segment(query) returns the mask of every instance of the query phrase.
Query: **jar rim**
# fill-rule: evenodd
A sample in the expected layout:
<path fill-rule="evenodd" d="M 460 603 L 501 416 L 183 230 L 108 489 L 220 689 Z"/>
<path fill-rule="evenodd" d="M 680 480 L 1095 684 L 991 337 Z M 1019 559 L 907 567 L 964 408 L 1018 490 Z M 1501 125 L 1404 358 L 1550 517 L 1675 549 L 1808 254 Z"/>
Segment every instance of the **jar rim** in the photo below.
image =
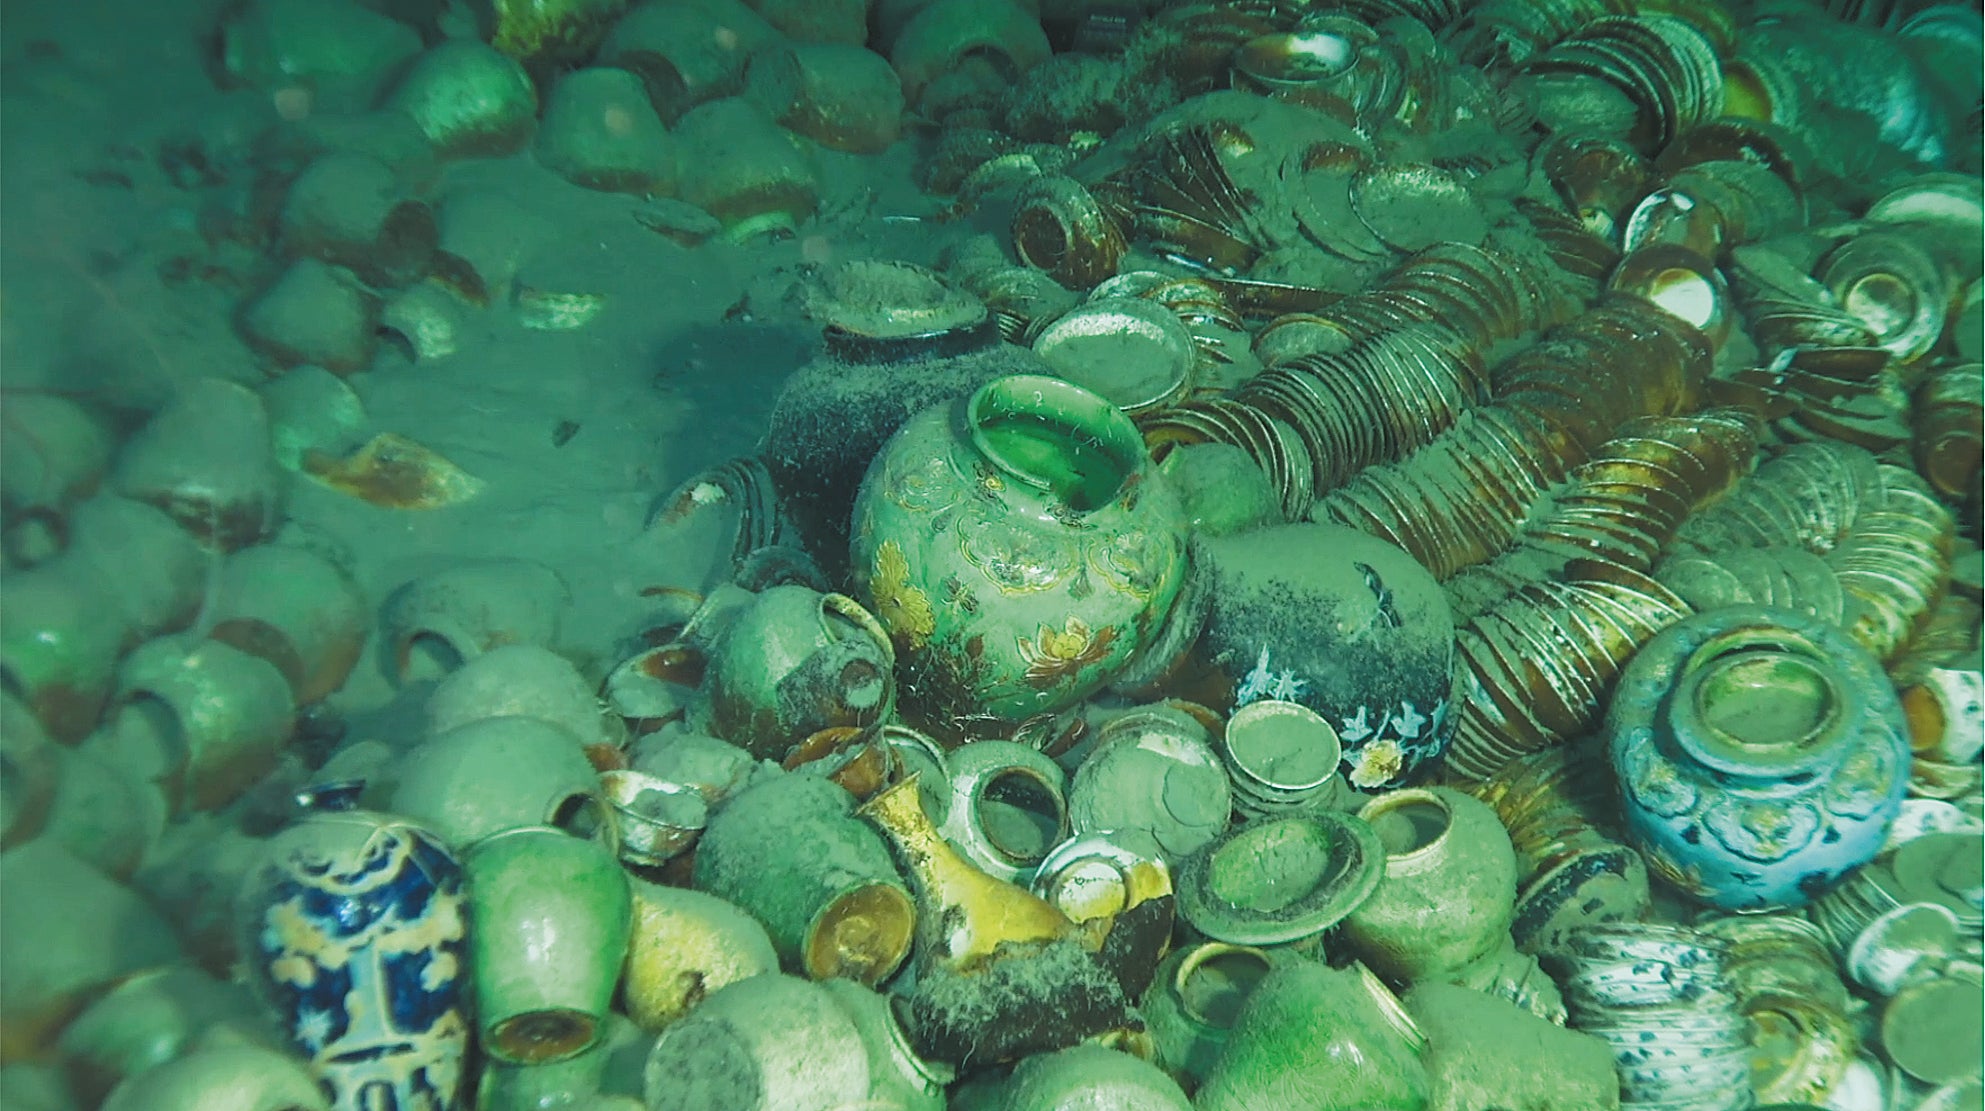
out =
<path fill-rule="evenodd" d="M 988 429 L 1002 417 L 1023 417 L 1084 435 L 1085 444 L 1099 452 L 1117 472 L 1117 480 L 1105 496 L 1088 505 L 1070 505 L 1081 513 L 1112 503 L 1145 462 L 1145 445 L 1134 424 L 1114 403 L 1070 381 L 1041 375 L 1008 375 L 988 381 L 972 394 L 966 405 L 965 419 L 973 447 L 999 470 L 1028 487 L 1068 500 L 1053 476 L 1041 473 L 988 435 Z"/>
<path fill-rule="evenodd" d="M 1741 776 L 1791 776 L 1827 767 L 1854 738 L 1853 731 L 1843 727 L 1852 717 L 1857 698 L 1848 680 L 1817 646 L 1790 629 L 1745 625 L 1705 641 L 1686 660 L 1671 697 L 1681 725 L 1674 735 L 1687 755 L 1713 770 Z M 1717 683 L 1739 668 L 1750 668 L 1775 656 L 1818 683 L 1806 700 L 1814 703 L 1812 719 L 1782 737 L 1743 736 L 1718 723 L 1711 700 L 1740 692 L 1722 689 Z"/>

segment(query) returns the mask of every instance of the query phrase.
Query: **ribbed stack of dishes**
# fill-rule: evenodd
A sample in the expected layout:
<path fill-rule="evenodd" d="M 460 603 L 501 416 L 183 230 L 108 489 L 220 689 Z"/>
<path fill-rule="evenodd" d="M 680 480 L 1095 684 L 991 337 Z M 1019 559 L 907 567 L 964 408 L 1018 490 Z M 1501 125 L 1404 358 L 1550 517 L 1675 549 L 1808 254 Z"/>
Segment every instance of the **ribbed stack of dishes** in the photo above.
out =
<path fill-rule="evenodd" d="M 1584 455 L 1550 418 L 1527 404 L 1498 401 L 1463 413 L 1452 427 L 1407 459 L 1369 467 L 1315 503 L 1310 519 L 1348 525 L 1401 547 L 1442 580 L 1503 550 L 1521 528 L 1528 509 Z"/>
<path fill-rule="evenodd" d="M 1915 472 L 1878 462 L 1863 449 L 1829 440 L 1787 447 L 1719 502 L 1685 521 L 1655 576 L 1699 608 L 1748 601 L 1804 610 L 1837 622 L 1879 658 L 1891 658 L 1904 646 L 1948 584 L 1955 518 Z"/>
<path fill-rule="evenodd" d="M 1752 1106 L 1749 1021 L 1737 1008 L 1736 988 L 1726 968 L 1731 945 L 1720 938 L 1682 926 L 1622 924 L 1582 929 L 1569 936 L 1563 958 L 1565 993 L 1572 1027 L 1605 1040 L 1614 1049 L 1623 1106 L 1647 1105 L 1701 1111 L 1741 1111 Z"/>
<path fill-rule="evenodd" d="M 1592 745 L 1564 745 L 1510 760 L 1491 778 L 1466 788 L 1494 808 L 1508 831 L 1517 856 L 1519 882 L 1512 936 L 1518 948 L 1531 954 L 1559 951 L 1572 931 L 1591 925 L 1645 919 L 1651 906 L 1646 866 L 1639 853 L 1612 836 L 1604 816 L 1614 809 L 1616 788 L 1602 752 Z"/>
<path fill-rule="evenodd" d="M 1485 0 L 1474 5 L 1447 30 L 1447 43 L 1465 61 L 1484 66 L 1522 63 L 1550 43 L 1557 42 L 1594 19 L 1626 13 L 1635 6 L 1626 0 Z"/>
<path fill-rule="evenodd" d="M 1317 315 L 1335 323 L 1354 340 L 1417 324 L 1434 323 L 1453 332 L 1480 355 L 1496 344 L 1575 317 L 1580 307 L 1562 282 L 1508 252 L 1458 242 L 1443 242 L 1417 251 L 1365 287 L 1332 303 Z M 1274 329 L 1272 320 L 1264 332 Z"/>
<path fill-rule="evenodd" d="M 1214 442 L 1239 446 L 1267 476 L 1285 518 L 1299 517 L 1313 500 L 1315 461 L 1303 435 L 1295 426 L 1260 407 L 1221 396 L 1187 401 L 1150 414 L 1139 421 L 1139 428 L 1156 454 L 1171 444 Z"/>
<path fill-rule="evenodd" d="M 1649 576 L 1621 565 L 1597 561 L 1575 561 L 1565 566 L 1562 580 L 1543 579 L 1525 585 L 1496 607 L 1477 616 L 1456 633 L 1457 647 L 1470 672 L 1473 688 L 1463 706 L 1446 760 L 1450 773 L 1466 778 L 1488 779 L 1512 758 L 1557 744 L 1592 727 L 1604 705 L 1603 696 L 1622 666 L 1650 637 L 1693 612 L 1687 603 Z"/>
<path fill-rule="evenodd" d="M 1519 537 L 1496 559 L 1467 568 L 1445 583 L 1458 615 L 1473 615 L 1501 601 L 1532 580 L 1554 576 L 1572 560 L 1593 558 L 1646 572 L 1684 519 L 1698 507 L 1721 495 L 1754 464 L 1757 424 L 1744 409 L 1711 409 L 1687 416 L 1650 416 L 1627 422 L 1594 458 L 1573 469 L 1543 509 L 1531 515 Z"/>
<path fill-rule="evenodd" d="M 1231 783 L 1236 812 L 1252 821 L 1295 813 L 1321 806 L 1344 809 L 1346 801 L 1361 800 L 1337 772 L 1342 747 L 1335 729 L 1316 712 L 1299 703 L 1262 698 L 1234 711 L 1219 738 L 1218 753 Z"/>
<path fill-rule="evenodd" d="M 1723 114 L 1723 83 L 1716 46 L 1705 32 L 1687 20 L 1661 15 L 1607 16 L 1580 23 L 1577 29 L 1523 64 L 1522 70 L 1532 73 L 1575 73 L 1595 77 L 1623 90 L 1641 110 L 1640 126 L 1656 144 L 1665 144 L 1696 124 Z"/>
<path fill-rule="evenodd" d="M 1421 324 L 1376 334 L 1338 355 L 1311 355 L 1256 376 L 1235 392 L 1232 400 L 1289 424 L 1308 449 L 1314 490 L 1331 490 L 1368 465 L 1405 458 L 1451 427 L 1460 413 L 1478 404 L 1486 391 L 1486 375 L 1477 354 L 1445 329 Z"/>
<path fill-rule="evenodd" d="M 1851 1017 L 1856 1010 L 1839 975 L 1826 935 L 1805 918 L 1790 914 L 1730 915 L 1697 923 L 1695 928 L 1730 943 L 1726 964 L 1739 1009 L 1753 1024 L 1751 1086 L 1763 1103 L 1822 1103 L 1841 1085 L 1854 1061 L 1859 1040 Z"/>

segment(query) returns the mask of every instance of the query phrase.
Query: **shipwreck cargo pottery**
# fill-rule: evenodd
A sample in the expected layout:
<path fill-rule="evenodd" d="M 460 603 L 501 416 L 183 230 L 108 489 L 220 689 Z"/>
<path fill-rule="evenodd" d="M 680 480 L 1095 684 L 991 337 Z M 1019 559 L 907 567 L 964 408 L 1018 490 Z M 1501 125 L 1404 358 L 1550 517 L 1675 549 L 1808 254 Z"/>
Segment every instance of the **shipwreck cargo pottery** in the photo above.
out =
<path fill-rule="evenodd" d="M 389 595 L 382 608 L 382 650 L 393 678 L 399 683 L 443 674 L 490 650 L 508 644 L 550 645 L 556 639 L 561 613 L 570 596 L 565 583 L 551 567 L 524 559 L 492 559 L 458 563 L 404 583 Z"/>
<path fill-rule="evenodd" d="M 374 286 L 397 287 L 416 280 L 425 273 L 440 237 L 434 214 L 425 202 L 411 196 L 392 168 L 371 155 L 355 151 L 339 151 L 317 158 L 289 188 L 279 219 L 282 246 L 289 254 L 309 257 L 349 269 Z"/>
<path fill-rule="evenodd" d="M 38 838 L 0 854 L 0 886 L 7 894 L 0 902 L 0 930 L 8 939 L 0 954 L 0 1060 L 11 1062 L 35 1055 L 50 1045 L 67 1021 L 104 990 L 136 972 L 178 961 L 181 949 L 174 930 L 149 901 L 125 885 L 106 876 L 47 838 Z"/>
<path fill-rule="evenodd" d="M 1362 964 L 1336 970 L 1313 961 L 1299 960 L 1271 970 L 1248 995 L 1232 1025 L 1226 1047 L 1195 1096 L 1199 1111 L 1232 1111 L 1273 1106 L 1357 1107 L 1363 1111 L 1419 1111 L 1428 1105 L 1428 1077 L 1421 1059 L 1426 1039 L 1395 996 Z"/>
<path fill-rule="evenodd" d="M 362 109 L 370 105 L 384 84 L 421 52 L 420 34 L 411 27 L 361 4 L 322 4 L 299 0 L 256 0 L 235 10 L 222 22 L 219 33 L 220 65 L 231 83 L 272 93 L 306 88 L 317 105 L 332 111 Z"/>
<path fill-rule="evenodd" d="M 64 1030 L 58 1043 L 74 1085 L 86 1100 L 97 1100 L 122 1081 L 209 1045 L 233 1043 L 285 1049 L 286 1037 L 248 989 L 238 982 L 222 981 L 183 963 L 145 971 L 123 981 L 82 1013 Z"/>
<path fill-rule="evenodd" d="M 627 70 L 596 66 L 560 76 L 548 99 L 534 145 L 539 164 L 582 187 L 610 192 L 667 195 L 674 193 L 679 172 L 676 145 L 653 108 L 639 79 Z"/>
<path fill-rule="evenodd" d="M 760 922 L 730 901 L 694 889 L 665 886 L 638 880 L 630 880 L 633 912 L 627 964 L 623 975 L 622 1000 L 627 1013 L 642 1030 L 656 1034 L 691 1011 L 705 996 L 734 982 L 779 970 L 779 959 L 770 939 Z"/>
<path fill-rule="evenodd" d="M 819 201 L 819 170 L 802 140 L 779 126 L 760 107 L 742 97 L 728 97 L 698 106 L 676 122 L 671 132 L 678 142 L 682 168 L 679 196 L 723 222 L 726 238 L 739 244 L 761 238 L 790 238 L 815 214 Z"/>
<path fill-rule="evenodd" d="M 1908 729 L 1897 695 L 1878 661 L 1833 625 L 1793 611 L 1744 604 L 1707 611 L 1676 623 L 1649 640 L 1627 664 L 1612 699 L 1604 733 L 1622 786 L 1627 834 L 1663 878 L 1696 900 L 1733 911 L 1802 906 L 1878 851 L 1910 778 Z"/>
<path fill-rule="evenodd" d="M 1069 833 L 1065 774 L 1054 761 L 1028 745 L 1006 741 L 975 741 L 951 750 L 945 755 L 951 791 L 942 826 L 946 838 L 979 868 L 1004 881 L 1026 883 L 1045 856 Z"/>
<path fill-rule="evenodd" d="M 822 729 L 839 726 L 873 729 L 889 716 L 895 703 L 894 651 L 888 635 L 875 618 L 852 598 L 795 584 L 774 586 L 749 597 L 724 616 L 709 648 L 703 688 L 708 697 L 709 731 L 767 759 L 780 759 L 796 743 Z"/>
<path fill-rule="evenodd" d="M 212 558 L 199 542 L 164 511 L 140 500 L 103 494 L 78 504 L 68 516 L 66 546 L 61 557 L 68 567 L 84 575 L 98 596 L 111 599 L 113 609 L 128 620 L 132 636 L 147 637 L 180 630 L 195 618 L 210 585 Z M 146 552 L 146 558 L 135 562 L 127 556 L 132 551 Z"/>
<path fill-rule="evenodd" d="M 1384 870 L 1384 849 L 1376 833 L 1363 820 L 1326 809 L 1292 816 L 1255 821 L 1236 827 L 1194 853 L 1179 866 L 1176 883 L 1181 917 L 1207 937 L 1238 944 L 1273 945 L 1311 938 L 1365 904 L 1379 884 Z"/>
<path fill-rule="evenodd" d="M 500 1061 L 525 1064 L 554 1062 L 575 1056 L 594 1045 L 603 1034 L 612 997 L 628 952 L 631 924 L 630 881 L 607 846 L 547 826 L 510 829 L 476 842 L 465 853 L 469 932 L 466 968 L 472 979 L 477 1041 L 484 1053 Z"/>
<path fill-rule="evenodd" d="M 377 347 L 380 298 L 351 271 L 309 254 L 297 259 L 240 311 L 239 328 L 246 342 L 279 369 L 315 365 L 345 376 L 367 368 Z"/>
<path fill-rule="evenodd" d="M 445 158 L 492 157 L 513 153 L 529 142 L 535 130 L 538 105 L 536 90 L 520 63 L 476 39 L 451 39 L 424 52 L 395 87 L 386 104 L 410 116 L 440 156 Z"/>
<path fill-rule="evenodd" d="M 857 1105 L 867 1097 L 870 1087 L 869 1060 L 854 1020 L 824 985 L 774 972 L 724 986 L 663 1032 L 651 1051 L 645 1067 L 644 1091 L 649 1111 L 701 1111 L 711 1108 L 823 1111 Z"/>
<path fill-rule="evenodd" d="M 322 700 L 342 686 L 359 659 L 369 628 L 370 605 L 346 569 L 307 548 L 274 544 L 254 546 L 235 553 L 223 564 L 215 595 L 209 602 L 210 636 L 268 661 L 284 675 L 299 706 Z"/>
<path fill-rule="evenodd" d="M 505 829 L 552 824 L 577 829 L 597 828 L 606 818 L 598 776 L 586 756 L 581 739 L 558 725 L 536 719 L 510 716 L 480 719 L 422 739 L 400 761 L 389 796 L 390 810 L 419 821 L 458 850 Z"/>
<path fill-rule="evenodd" d="M 82 404 L 56 393 L 20 392 L 9 394 L 7 423 L 11 433 L 0 444 L 0 506 L 12 514 L 36 511 L 58 513 L 92 492 L 107 472 L 115 446 L 108 428 Z"/>
<path fill-rule="evenodd" d="M 233 1111 L 333 1111 L 333 1103 L 309 1068 L 291 1054 L 251 1046 L 229 1045 L 201 1049 L 128 1078 L 111 1091 L 102 1105 L 103 1111 L 201 1111 L 224 1106 Z"/>
<path fill-rule="evenodd" d="M 872 984 L 889 977 L 909 953 L 918 911 L 882 840 L 872 828 L 852 816 L 853 799 L 844 789 L 817 775 L 802 771 L 777 775 L 743 790 L 714 814 L 696 847 L 693 883 L 699 889 L 734 902 L 762 922 L 786 965 L 818 980 L 841 976 Z"/>
<path fill-rule="evenodd" d="M 458 1097 L 469 1039 L 467 918 L 462 867 L 437 836 L 403 819 L 359 810 L 312 813 L 271 839 L 264 861 L 245 880 L 238 905 L 241 945 L 251 980 L 340 1107 L 449 1105 Z"/>
<path fill-rule="evenodd" d="M 862 593 L 897 644 L 905 693 L 933 718 L 955 721 L 982 716 L 1008 722 L 1070 706 L 1110 681 L 1156 633 L 1185 574 L 1185 526 L 1177 502 L 1151 465 L 1136 430 L 1117 407 L 1077 386 L 1051 377 L 1013 376 L 987 383 L 961 405 L 936 405 L 905 422 L 871 467 L 855 507 L 852 563 Z"/>
<path fill-rule="evenodd" d="M 617 743 L 619 730 L 607 723 L 606 714 L 592 688 L 571 661 L 547 648 L 526 643 L 500 646 L 469 661 L 436 684 L 424 707 L 428 732 L 434 735 L 485 718 L 514 716 L 556 724 L 581 742 L 590 752 L 595 745 Z"/>
<path fill-rule="evenodd" d="M 897 74 L 882 57 L 857 45 L 802 42 L 760 52 L 752 58 L 746 75 L 747 96 L 762 105 L 776 122 L 830 149 L 861 154 L 875 154 L 887 149 L 900 137 L 903 121 L 903 94 Z M 816 7 L 811 1 L 793 7 Z"/>
<path fill-rule="evenodd" d="M 115 492 L 159 507 L 207 546 L 229 552 L 264 538 L 281 522 L 285 478 L 275 462 L 269 416 L 258 394 L 241 384 L 216 378 L 201 378 L 184 385 L 121 450 L 111 479 Z"/>
<path fill-rule="evenodd" d="M 273 768 L 296 728 L 296 704 L 287 680 L 273 664 L 221 641 L 184 634 L 152 640 L 134 650 L 121 662 L 112 712 L 116 717 L 142 716 L 163 748 L 170 771 L 166 781 L 169 796 L 180 809 L 214 810 L 235 799 Z"/>
<path fill-rule="evenodd" d="M 1447 748 L 1456 718 L 1454 621 L 1445 595 L 1428 571 L 1399 548 L 1348 527 L 1304 522 L 1206 540 L 1214 581 L 1211 606 L 1199 652 L 1231 682 L 1235 706 L 1267 698 L 1297 703 L 1316 712 L 1335 729 L 1343 756 L 1339 771 L 1353 788 L 1366 791 L 1398 786 L 1434 764 Z"/>
<path fill-rule="evenodd" d="M 1057 1111 L 1073 1107 L 1107 1107 L 1119 1111 L 1190 1111 L 1191 1105 L 1179 1085 L 1154 1064 L 1122 1051 L 1090 1043 L 1050 1053 L 1032 1056 L 1020 1063 L 1003 1085 L 1004 1107 L 1013 1111 Z"/>
<path fill-rule="evenodd" d="M 1516 892 L 1517 862 L 1507 834 L 1492 808 L 1473 798 L 1447 788 L 1406 789 L 1381 795 L 1365 804 L 1358 817 L 1374 827 L 1387 850 L 1384 874 L 1371 897 L 1349 914 L 1343 928 L 1350 947 L 1374 970 L 1398 980 L 1415 981 L 1451 974 L 1507 943 Z"/>
<path fill-rule="evenodd" d="M 1174 863 L 1224 832 L 1232 810 L 1231 788 L 1202 724 L 1185 711 L 1162 705 L 1134 710 L 1110 721 L 1099 729 L 1096 744 L 1075 772 L 1067 796 L 1068 817 L 1074 833 L 1136 830 L 1148 832 Z"/>

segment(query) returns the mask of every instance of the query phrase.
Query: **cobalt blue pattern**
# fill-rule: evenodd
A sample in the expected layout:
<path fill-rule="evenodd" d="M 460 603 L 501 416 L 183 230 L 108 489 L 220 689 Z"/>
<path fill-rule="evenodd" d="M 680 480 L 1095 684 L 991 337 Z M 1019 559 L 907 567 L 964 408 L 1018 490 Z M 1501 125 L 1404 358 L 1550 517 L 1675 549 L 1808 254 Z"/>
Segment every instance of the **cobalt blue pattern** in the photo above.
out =
<path fill-rule="evenodd" d="M 1732 605 L 1698 613 L 1663 630 L 1641 647 L 1619 677 L 1608 713 L 1605 741 L 1621 787 L 1625 831 L 1652 871 L 1688 896 L 1725 910 L 1748 911 L 1801 907 L 1879 851 L 1907 787 L 1911 763 L 1907 723 L 1893 687 L 1879 661 L 1835 626 L 1807 614 L 1753 605 Z M 1720 667 L 1783 675 L 1807 716 L 1768 712 L 1776 687 L 1763 680 L 1714 685 Z M 1727 716 L 1738 732 L 1723 730 L 1705 707 L 1726 702 L 1751 713 Z"/>
<path fill-rule="evenodd" d="M 258 986 L 316 1070 L 340 1111 L 445 1111 L 457 1107 L 469 1027 L 465 1012 L 466 926 L 461 866 L 434 835 L 400 818 L 363 812 L 315 813 L 273 839 L 268 860 L 253 877 L 243 899 L 244 952 Z"/>

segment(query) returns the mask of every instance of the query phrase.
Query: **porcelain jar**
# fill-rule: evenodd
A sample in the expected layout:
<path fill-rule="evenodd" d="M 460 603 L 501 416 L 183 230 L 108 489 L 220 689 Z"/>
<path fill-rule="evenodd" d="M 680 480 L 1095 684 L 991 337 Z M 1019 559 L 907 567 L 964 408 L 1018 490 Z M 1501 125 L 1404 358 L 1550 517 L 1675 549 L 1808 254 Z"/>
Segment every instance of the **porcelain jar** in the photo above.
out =
<path fill-rule="evenodd" d="M 1211 601 L 1197 654 L 1229 682 L 1235 707 L 1266 699 L 1297 703 L 1319 714 L 1336 732 L 1340 751 L 1339 773 L 1351 787 L 1367 792 L 1403 786 L 1436 766 L 1453 736 L 1458 706 L 1454 616 L 1441 586 L 1425 568 L 1400 548 L 1346 526 L 1299 522 L 1206 539 L 1202 545 L 1212 571 Z"/>
<path fill-rule="evenodd" d="M 241 947 L 251 980 L 330 1092 L 335 1108 L 455 1106 L 468 1042 L 466 914 L 463 869 L 436 835 L 402 818 L 364 811 L 326 811 L 309 815 L 271 839 L 262 865 L 249 873 L 237 908 Z"/>
<path fill-rule="evenodd" d="M 1508 943 L 1516 892 L 1517 864 L 1510 840 L 1495 812 L 1485 803 L 1445 787 L 1403 789 L 1375 797 L 1361 809 L 1358 817 L 1373 827 L 1387 852 L 1382 878 L 1372 895 L 1345 918 L 1342 931 L 1349 948 L 1378 973 L 1410 983 L 1450 975 Z"/>
<path fill-rule="evenodd" d="M 1118 408 L 1094 394 L 1060 379 L 1020 374 L 989 381 L 961 405 L 942 405 L 913 416 L 884 447 L 865 478 L 853 515 L 852 568 L 862 594 L 897 643 L 902 692 L 935 720 L 958 723 L 985 715 L 1006 723 L 1068 707 L 1094 692 L 1122 670 L 1157 632 L 1177 595 L 1185 574 L 1187 527 L 1179 504 L 1150 461 L 1137 430 Z"/>
<path fill-rule="evenodd" d="M 1250 992 L 1231 1025 L 1226 1046 L 1195 1095 L 1194 1106 L 1201 1111 L 1233 1111 L 1273 1107 L 1359 1108 L 1363 1111 L 1423 1111 L 1428 1105 L 1429 1079 L 1422 1059 L 1427 1039 L 1397 999 L 1370 970 L 1356 963 L 1340 971 L 1311 960 L 1296 960 L 1272 969 Z"/>
<path fill-rule="evenodd" d="M 1732 911 L 1802 906 L 1880 850 L 1886 829 L 1898 813 L 1910 773 L 1908 727 L 1897 697 L 1879 661 L 1834 626 L 1795 611 L 1746 604 L 1699 613 L 1662 631 L 1639 650 L 1623 671 L 1609 710 L 1605 738 L 1621 786 L 1626 832 L 1657 873 L 1693 898 Z"/>

